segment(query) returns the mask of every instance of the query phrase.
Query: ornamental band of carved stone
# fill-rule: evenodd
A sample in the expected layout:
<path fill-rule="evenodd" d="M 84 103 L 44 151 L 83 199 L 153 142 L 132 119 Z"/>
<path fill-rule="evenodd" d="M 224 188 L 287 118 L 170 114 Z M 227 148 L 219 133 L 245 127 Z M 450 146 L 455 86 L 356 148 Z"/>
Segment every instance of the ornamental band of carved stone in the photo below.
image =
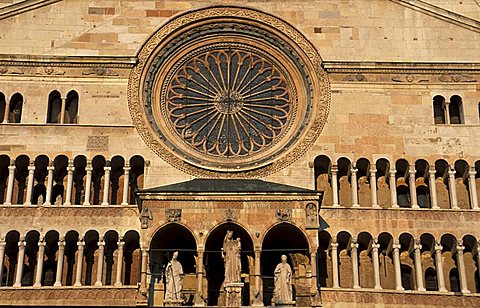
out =
<path fill-rule="evenodd" d="M 277 209 L 275 213 L 276 213 L 276 219 L 279 221 L 291 221 L 292 219 L 292 209 Z"/>

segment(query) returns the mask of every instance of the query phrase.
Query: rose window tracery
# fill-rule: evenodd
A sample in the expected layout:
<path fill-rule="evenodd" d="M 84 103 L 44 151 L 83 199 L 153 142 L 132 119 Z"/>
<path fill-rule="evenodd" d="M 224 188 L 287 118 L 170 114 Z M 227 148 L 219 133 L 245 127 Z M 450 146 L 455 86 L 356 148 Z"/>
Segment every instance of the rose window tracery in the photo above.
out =
<path fill-rule="evenodd" d="M 169 77 L 166 84 L 165 107 L 170 121 L 178 135 L 194 149 L 205 154 L 224 157 L 248 155 L 257 152 L 275 142 L 287 128 L 293 106 L 292 101 L 291 87 L 281 68 L 273 64 L 271 60 L 252 50 L 213 48 L 183 60 Z"/>

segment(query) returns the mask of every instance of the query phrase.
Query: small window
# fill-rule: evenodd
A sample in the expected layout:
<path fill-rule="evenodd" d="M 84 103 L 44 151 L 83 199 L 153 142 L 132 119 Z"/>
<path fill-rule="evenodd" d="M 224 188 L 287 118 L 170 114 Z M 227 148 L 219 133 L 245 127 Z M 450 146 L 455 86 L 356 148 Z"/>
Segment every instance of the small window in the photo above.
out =
<path fill-rule="evenodd" d="M 23 96 L 19 93 L 15 93 L 12 97 L 10 101 L 9 108 L 9 113 L 8 122 L 11 123 L 20 123 L 21 121 L 22 112 L 23 104 Z"/>
<path fill-rule="evenodd" d="M 460 96 L 456 95 L 455 95 L 450 98 L 449 108 L 450 124 L 463 124 L 464 122 L 463 115 L 463 111 L 462 100 Z"/>
<path fill-rule="evenodd" d="M 67 96 L 65 104 L 65 108 L 64 123 L 69 124 L 75 124 L 77 123 L 78 103 L 79 97 L 77 92 L 72 90 L 67 95 Z"/>
<path fill-rule="evenodd" d="M 5 96 L 4 94 L 0 92 L 0 123 L 3 123 L 4 121 L 5 116 L 6 102 Z"/>
<path fill-rule="evenodd" d="M 445 98 L 442 96 L 438 95 L 433 98 L 433 104 L 434 116 L 435 124 L 446 124 L 445 107 Z"/>
<path fill-rule="evenodd" d="M 61 114 L 62 102 L 61 96 L 59 92 L 55 90 L 49 94 L 48 104 L 47 123 L 60 123 L 61 119 L 60 114 Z"/>

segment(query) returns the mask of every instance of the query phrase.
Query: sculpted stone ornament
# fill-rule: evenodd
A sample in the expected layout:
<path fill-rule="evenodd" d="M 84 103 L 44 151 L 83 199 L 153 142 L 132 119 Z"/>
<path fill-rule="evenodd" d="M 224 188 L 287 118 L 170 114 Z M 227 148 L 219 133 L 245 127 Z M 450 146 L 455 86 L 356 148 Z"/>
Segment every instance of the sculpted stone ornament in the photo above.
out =
<path fill-rule="evenodd" d="M 165 290 L 165 296 L 164 305 L 169 306 L 181 306 L 185 301 L 185 300 L 182 294 L 183 284 L 183 278 L 184 272 L 181 263 L 177 260 L 178 256 L 178 252 L 176 250 L 173 254 L 171 261 L 167 265 L 165 272 L 166 281 Z"/>
<path fill-rule="evenodd" d="M 275 306 L 288 306 L 296 304 L 293 300 L 292 285 L 291 279 L 292 275 L 292 270 L 290 266 L 287 262 L 287 258 L 286 255 L 281 255 L 281 262 L 276 267 L 274 273 L 274 292 L 273 299 Z"/>
<path fill-rule="evenodd" d="M 306 211 L 306 227 L 309 228 L 318 228 L 318 218 L 317 207 L 314 203 L 310 203 L 306 205 L 305 213 Z"/>
<path fill-rule="evenodd" d="M 240 283 L 241 267 L 241 261 L 240 257 L 241 247 L 241 243 L 239 238 L 233 240 L 233 231 L 228 230 L 224 239 L 222 251 L 222 256 L 224 260 L 225 270 L 225 275 L 224 284 L 233 283 Z"/>
<path fill-rule="evenodd" d="M 291 221 L 292 217 L 292 209 L 277 209 L 276 212 L 276 217 L 278 221 Z"/>
<path fill-rule="evenodd" d="M 165 212 L 166 220 L 169 222 L 174 222 L 181 221 L 181 209 L 166 209 Z"/>
<path fill-rule="evenodd" d="M 140 214 L 141 229 L 147 229 L 149 226 L 149 220 L 153 220 L 153 218 L 151 210 L 147 207 L 143 206 L 141 211 Z"/>

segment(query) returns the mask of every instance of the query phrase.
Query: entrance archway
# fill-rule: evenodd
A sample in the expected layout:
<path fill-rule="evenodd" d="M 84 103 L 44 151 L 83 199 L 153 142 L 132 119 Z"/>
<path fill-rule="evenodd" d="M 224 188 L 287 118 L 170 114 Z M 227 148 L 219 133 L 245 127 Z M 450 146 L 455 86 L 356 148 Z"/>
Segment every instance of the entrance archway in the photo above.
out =
<path fill-rule="evenodd" d="M 183 285 L 183 293 L 186 297 L 186 304 L 191 306 L 196 290 L 196 263 L 195 259 L 197 252 L 196 240 L 190 230 L 178 223 L 171 223 L 159 229 L 152 238 L 150 245 L 150 268 L 152 275 L 152 285 L 151 292 L 155 291 L 155 303 L 163 301 L 163 290 L 165 274 L 165 269 L 168 263 L 171 259 L 174 252 L 178 250 L 178 260 L 182 265 L 184 274 Z M 162 299 L 157 299 L 158 295 Z"/>
<path fill-rule="evenodd" d="M 274 286 L 274 269 L 281 259 L 281 255 L 286 255 L 288 262 L 292 268 L 292 280 L 294 287 L 294 300 L 297 300 L 297 305 L 308 306 L 311 304 L 299 299 L 304 296 L 302 290 L 308 290 L 307 285 L 305 285 L 306 279 L 300 279 L 306 277 L 306 271 L 311 269 L 310 265 L 309 250 L 309 244 L 303 232 L 297 227 L 288 223 L 280 223 L 269 230 L 263 240 L 261 258 L 261 274 L 263 285 L 263 301 L 265 306 L 271 306 Z"/>
<path fill-rule="evenodd" d="M 240 238 L 241 246 L 241 255 L 242 281 L 244 285 L 242 293 L 242 305 L 246 306 L 250 305 L 250 275 L 253 271 L 254 261 L 253 242 L 249 234 L 244 228 L 237 224 L 229 222 L 220 225 L 210 232 L 206 241 L 204 260 L 208 289 L 208 297 L 207 302 L 208 306 L 223 305 L 224 299 L 222 287 L 225 275 L 224 263 L 221 250 L 223 246 L 223 241 L 228 230 L 233 231 L 233 239 Z"/>

